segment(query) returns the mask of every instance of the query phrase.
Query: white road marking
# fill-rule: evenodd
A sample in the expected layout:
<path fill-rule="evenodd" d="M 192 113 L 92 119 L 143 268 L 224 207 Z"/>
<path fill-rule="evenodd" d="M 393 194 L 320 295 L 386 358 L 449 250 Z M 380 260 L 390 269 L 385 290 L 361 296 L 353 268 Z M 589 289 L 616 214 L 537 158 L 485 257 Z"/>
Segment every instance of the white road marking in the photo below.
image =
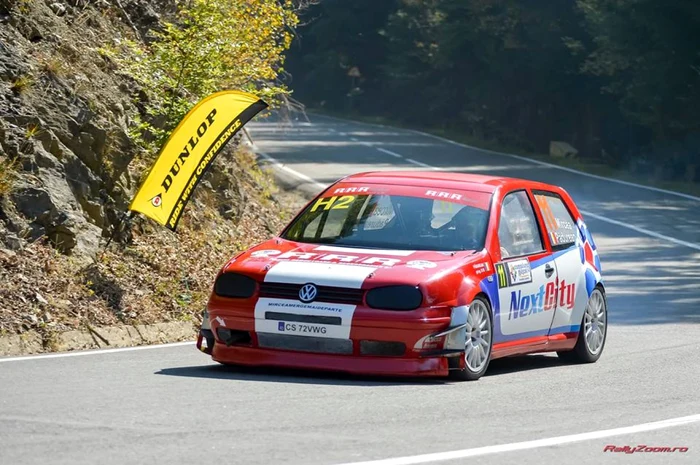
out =
<path fill-rule="evenodd" d="M 472 146 L 458 142 L 439 136 L 412 129 L 407 129 L 347 119 L 338 118 L 324 115 L 314 115 L 323 118 L 333 119 L 343 122 L 352 122 L 358 124 L 409 132 L 439 140 L 443 142 L 481 152 L 511 157 L 516 159 L 551 168 L 565 171 L 584 176 L 628 186 L 634 187 L 676 196 L 696 201 L 700 201 L 700 197 L 688 194 L 626 181 L 614 178 L 606 177 L 546 162 L 525 157 L 509 153 L 495 151 Z"/>
<path fill-rule="evenodd" d="M 377 150 L 392 156 L 398 158 L 403 158 L 403 156 L 397 153 L 390 150 L 378 147 L 377 146 Z"/>
<path fill-rule="evenodd" d="M 353 141 L 357 142 L 358 140 L 358 139 L 354 137 L 350 137 L 350 140 Z"/>
<path fill-rule="evenodd" d="M 586 211 L 580 210 L 583 215 L 591 217 L 595 219 L 619 226 L 630 229 L 643 234 L 653 237 L 671 242 L 679 245 L 688 247 L 700 251 L 700 244 L 693 243 L 681 240 L 668 236 L 663 235 L 649 230 L 614 220 Z"/>
<path fill-rule="evenodd" d="M 406 162 L 407 160 L 408 162 L 416 165 L 434 170 L 440 170 L 440 168 L 434 167 L 430 165 L 424 163 L 408 158 L 406 158 Z"/>
<path fill-rule="evenodd" d="M 627 224 L 585 211 L 581 211 L 581 213 L 601 221 L 635 231 L 642 234 L 696 250 L 700 250 L 700 244 L 688 242 L 638 227 Z M 307 176 L 280 165 L 284 169 L 298 176 L 323 188 L 328 187 L 317 182 Z M 515 155 L 475 148 L 484 152 L 496 154 L 512 156 L 519 159 L 536 163 L 544 163 Z M 427 168 L 435 170 L 441 169 L 409 158 L 404 158 L 410 163 Z M 693 199 L 700 200 L 700 198 L 689 196 L 671 191 L 666 193 L 676 194 Z M 635 187 L 644 188 L 654 190 L 658 189 L 645 186 L 627 183 Z M 446 139 L 443 140 L 469 148 L 474 148 Z M 625 182 L 613 179 L 600 177 L 602 179 L 615 182 Z M 575 173 L 587 175 L 589 174 L 573 170 L 568 170 Z M 261 152 L 257 152 L 262 156 L 275 160 Z M 388 150 L 377 147 L 377 150 L 384 152 Z M 441 139 L 439 136 L 435 136 L 428 134 L 424 135 Z M 401 156 L 399 153 L 391 152 L 396 156 Z M 562 168 L 555 165 L 550 165 L 553 167 Z M 368 123 L 359 123 L 362 124 L 370 124 Z"/>
<path fill-rule="evenodd" d="M 101 355 L 122 352 L 155 349 L 176 347 L 181 346 L 194 345 L 195 341 L 191 341 L 187 342 L 182 342 L 166 344 L 151 345 L 130 347 L 109 349 L 102 349 L 81 351 L 35 355 L 12 357 L 0 358 L 0 363 L 8 362 L 25 361 L 44 359 L 82 356 L 93 355 Z"/>
<path fill-rule="evenodd" d="M 313 185 L 322 189 L 324 189 L 329 186 L 319 182 L 303 174 L 284 165 L 274 158 L 265 153 L 258 150 L 255 150 L 257 154 L 269 161 L 273 165 L 284 171 L 285 171 Z"/>
<path fill-rule="evenodd" d="M 668 428 L 700 422 L 700 414 L 625 427 L 590 432 L 515 443 L 495 445 L 469 449 L 401 457 L 368 461 L 347 463 L 342 465 L 410 465 L 449 460 L 500 453 L 540 448 L 623 435 L 631 434 Z"/>

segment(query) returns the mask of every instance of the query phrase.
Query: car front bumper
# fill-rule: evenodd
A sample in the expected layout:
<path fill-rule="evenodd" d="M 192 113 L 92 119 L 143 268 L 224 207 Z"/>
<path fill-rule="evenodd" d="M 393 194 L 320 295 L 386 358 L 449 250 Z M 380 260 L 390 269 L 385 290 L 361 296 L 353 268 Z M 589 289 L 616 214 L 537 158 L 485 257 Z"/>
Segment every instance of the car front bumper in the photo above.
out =
<path fill-rule="evenodd" d="M 444 357 L 414 358 L 362 356 L 310 353 L 251 347 L 229 346 L 219 343 L 215 343 L 212 352 L 212 359 L 220 363 L 251 366 L 304 369 L 350 373 L 355 374 L 397 376 L 446 376 L 449 370 L 448 359 Z"/>
<path fill-rule="evenodd" d="M 400 328 L 383 326 L 389 323 L 385 321 L 373 321 L 370 326 L 358 324 L 352 330 L 349 339 L 342 339 L 261 333 L 255 331 L 253 319 L 226 316 L 226 326 L 222 325 L 223 319 L 215 317 L 210 320 L 206 315 L 197 343 L 198 349 L 212 356 L 213 360 L 224 364 L 321 370 L 371 375 L 402 376 L 446 376 L 450 370 L 463 368 L 464 343 L 463 339 L 451 337 L 463 334 L 461 319 L 466 321 L 463 312 L 453 312 L 453 317 L 416 320 Z"/>

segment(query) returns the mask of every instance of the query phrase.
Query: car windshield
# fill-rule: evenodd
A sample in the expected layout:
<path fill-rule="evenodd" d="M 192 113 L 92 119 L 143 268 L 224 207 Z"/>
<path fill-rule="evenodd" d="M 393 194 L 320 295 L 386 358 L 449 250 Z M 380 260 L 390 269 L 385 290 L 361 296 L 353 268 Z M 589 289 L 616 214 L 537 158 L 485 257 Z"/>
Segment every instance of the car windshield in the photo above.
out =
<path fill-rule="evenodd" d="M 434 198 L 409 192 L 406 196 L 387 193 L 361 193 L 349 195 L 338 195 L 326 194 L 314 200 L 286 229 L 280 237 L 297 242 L 330 244 L 353 247 L 448 251 L 483 249 L 487 228 L 489 208 L 491 193 L 461 191 L 457 193 L 433 191 L 422 188 L 414 191 L 442 197 Z"/>

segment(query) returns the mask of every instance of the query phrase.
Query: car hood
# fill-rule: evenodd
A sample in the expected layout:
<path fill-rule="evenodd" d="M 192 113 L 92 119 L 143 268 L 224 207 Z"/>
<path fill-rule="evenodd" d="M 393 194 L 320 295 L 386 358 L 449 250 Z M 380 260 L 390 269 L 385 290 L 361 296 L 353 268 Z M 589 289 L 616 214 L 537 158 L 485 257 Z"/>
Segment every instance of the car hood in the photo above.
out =
<path fill-rule="evenodd" d="M 367 288 L 388 284 L 401 284 L 418 285 L 439 277 L 445 277 L 456 272 L 463 276 L 469 264 L 484 259 L 484 254 L 471 251 L 445 252 L 356 248 L 317 244 L 298 243 L 281 239 L 272 239 L 242 253 L 230 260 L 221 271 L 243 273 L 255 278 L 259 281 L 303 284 L 311 282 L 317 285 L 338 287 Z"/>

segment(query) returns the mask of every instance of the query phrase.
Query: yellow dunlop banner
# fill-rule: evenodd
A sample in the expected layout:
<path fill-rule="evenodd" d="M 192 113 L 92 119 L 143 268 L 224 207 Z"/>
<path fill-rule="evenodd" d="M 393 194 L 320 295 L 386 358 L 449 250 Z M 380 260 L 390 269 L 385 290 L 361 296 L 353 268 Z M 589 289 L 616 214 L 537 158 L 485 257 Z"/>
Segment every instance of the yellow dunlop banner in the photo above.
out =
<path fill-rule="evenodd" d="M 223 91 L 211 95 L 200 102 L 188 113 L 175 129 L 163 147 L 155 163 L 129 206 L 129 210 L 140 212 L 174 231 L 184 210 L 185 205 L 208 168 L 221 150 L 237 131 L 245 124 L 268 105 L 256 96 L 248 93 L 237 91 Z"/>

